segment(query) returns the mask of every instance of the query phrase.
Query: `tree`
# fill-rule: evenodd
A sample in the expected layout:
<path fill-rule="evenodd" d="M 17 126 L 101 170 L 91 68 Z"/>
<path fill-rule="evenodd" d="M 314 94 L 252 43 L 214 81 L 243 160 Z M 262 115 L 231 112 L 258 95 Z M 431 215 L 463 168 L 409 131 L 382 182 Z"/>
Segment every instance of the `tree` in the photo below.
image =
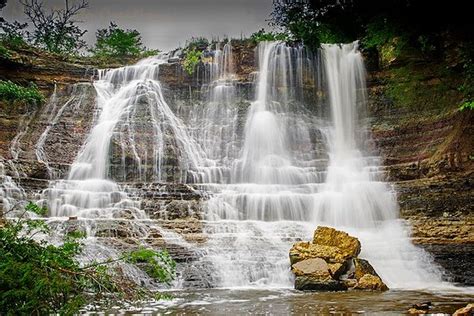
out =
<path fill-rule="evenodd" d="M 146 48 L 143 46 L 141 36 L 137 30 L 131 29 L 126 30 L 121 28 L 114 22 L 110 22 L 109 28 L 99 29 L 96 33 L 97 40 L 95 46 L 92 50 L 93 53 L 98 56 L 113 57 L 135 57 L 139 56 L 146 51 Z"/>
<path fill-rule="evenodd" d="M 28 17 L 29 21 L 33 24 L 34 30 L 30 35 L 32 43 L 51 52 L 61 54 L 74 54 L 87 45 L 82 38 L 87 31 L 81 29 L 77 24 L 80 22 L 74 19 L 83 9 L 88 8 L 88 2 L 84 0 L 74 4 L 70 4 L 69 0 L 65 0 L 65 5 L 63 9 L 53 9 L 48 12 L 43 6 L 43 2 L 36 0 L 19 0 L 24 7 L 24 12 Z"/>
<path fill-rule="evenodd" d="M 442 1 L 428 2 L 421 0 L 309 0 L 274 0 L 274 8 L 271 16 L 273 25 L 287 31 L 292 35 L 294 40 L 303 41 L 308 47 L 317 48 L 321 42 L 336 41 L 350 41 L 363 38 L 367 35 L 367 28 L 371 31 L 377 31 L 378 35 L 386 38 L 394 34 L 380 34 L 385 31 L 393 33 L 396 28 L 398 33 L 403 33 L 413 41 L 417 41 L 420 35 L 435 35 L 448 30 L 453 31 L 465 37 L 472 38 L 472 17 L 467 3 L 459 3 L 455 5 L 447 5 Z"/>

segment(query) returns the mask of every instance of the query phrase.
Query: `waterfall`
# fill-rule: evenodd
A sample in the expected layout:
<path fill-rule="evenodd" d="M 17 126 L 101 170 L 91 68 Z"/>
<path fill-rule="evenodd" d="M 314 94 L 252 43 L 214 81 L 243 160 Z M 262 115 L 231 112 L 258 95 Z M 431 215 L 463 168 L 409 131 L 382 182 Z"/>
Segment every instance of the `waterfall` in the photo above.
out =
<path fill-rule="evenodd" d="M 366 101 L 364 64 L 356 43 L 341 45 L 324 45 L 319 53 L 321 64 L 301 47 L 293 48 L 277 42 L 264 42 L 258 46 L 259 72 L 256 84 L 256 96 L 247 113 L 240 156 L 231 164 L 232 175 L 230 183 L 222 184 L 208 202 L 206 229 L 209 235 L 206 260 L 211 262 L 216 275 L 215 285 L 225 287 L 292 287 L 287 256 L 289 248 L 295 240 L 311 238 L 311 234 L 317 225 L 326 225 L 347 231 L 361 240 L 362 246 L 361 256 L 370 260 L 390 288 L 423 288 L 441 285 L 440 273 L 425 252 L 411 244 L 406 226 L 398 217 L 398 208 L 394 189 L 383 181 L 380 159 L 365 148 L 367 131 L 363 123 Z M 305 78 L 299 77 L 302 73 L 311 74 L 311 79 L 322 78 L 321 87 L 325 96 L 317 105 L 330 108 L 328 116 L 315 117 L 305 104 L 298 104 L 296 92 Z M 315 154 L 321 142 L 327 154 Z M 316 66 L 315 73 L 308 70 Z M 314 155 L 305 156 L 304 151 Z"/>
<path fill-rule="evenodd" d="M 158 77 L 159 65 L 167 61 L 162 56 L 146 58 L 135 65 L 111 70 L 99 70 L 99 78 L 94 84 L 97 95 L 95 119 L 91 131 L 72 165 L 67 179 L 55 182 L 45 193 L 51 216 L 113 217 L 113 209 L 132 209 L 138 218 L 146 217 L 143 211 L 139 210 L 140 201 L 132 199 L 122 190 L 116 181 L 155 182 L 174 180 L 185 183 L 188 169 L 196 169 L 202 160 L 202 151 L 187 134 L 186 128 L 166 103 Z M 167 156 L 175 156 L 180 165 L 167 168 L 165 159 L 165 151 L 170 151 Z"/>
<path fill-rule="evenodd" d="M 250 102 L 239 94 L 232 42 L 208 52 L 205 75 L 208 80 L 201 90 L 208 98 L 183 110 L 169 105 L 158 77 L 160 66 L 167 62 L 167 56 L 146 58 L 135 65 L 111 70 L 102 70 L 94 83 L 97 99 L 93 126 L 72 166 L 67 179 L 52 182 L 44 197 L 52 216 L 75 216 L 87 218 L 116 218 L 121 216 L 117 210 L 131 210 L 133 219 L 146 220 L 147 216 L 141 206 L 139 197 L 128 195 L 123 188 L 126 183 L 190 183 L 208 193 L 209 199 L 205 200 L 203 230 L 207 235 L 207 242 L 194 246 L 201 258 L 188 265 L 215 287 L 264 287 L 291 288 L 293 284 L 289 268 L 288 251 L 294 242 L 310 238 L 317 225 L 327 225 L 342 229 L 359 238 L 362 244 L 361 257 L 369 259 L 389 287 L 414 289 L 441 286 L 440 273 L 432 264 L 429 256 L 410 242 L 407 226 L 399 219 L 395 190 L 384 180 L 379 157 L 366 147 L 368 136 L 364 112 L 366 101 L 364 64 L 356 43 L 341 45 L 324 45 L 315 55 L 302 47 L 291 47 L 281 42 L 261 42 L 257 49 L 259 67 L 255 82 L 255 98 Z M 309 103 L 305 95 L 309 90 L 314 96 Z M 38 159 L 44 158 L 40 145 Z"/>

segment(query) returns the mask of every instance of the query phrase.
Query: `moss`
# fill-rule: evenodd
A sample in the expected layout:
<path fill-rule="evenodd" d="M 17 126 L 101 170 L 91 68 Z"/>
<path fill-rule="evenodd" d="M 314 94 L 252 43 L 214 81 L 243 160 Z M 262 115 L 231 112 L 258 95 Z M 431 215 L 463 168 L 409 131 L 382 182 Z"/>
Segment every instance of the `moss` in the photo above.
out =
<path fill-rule="evenodd" d="M 420 112 L 438 114 L 453 110 L 459 103 L 462 96 L 456 88 L 456 82 L 460 80 L 454 74 L 446 71 L 446 67 L 442 64 L 426 64 L 420 65 L 413 63 L 388 70 L 388 77 L 385 88 L 387 96 L 391 99 L 393 106 L 397 108 L 405 108 L 415 113 Z"/>

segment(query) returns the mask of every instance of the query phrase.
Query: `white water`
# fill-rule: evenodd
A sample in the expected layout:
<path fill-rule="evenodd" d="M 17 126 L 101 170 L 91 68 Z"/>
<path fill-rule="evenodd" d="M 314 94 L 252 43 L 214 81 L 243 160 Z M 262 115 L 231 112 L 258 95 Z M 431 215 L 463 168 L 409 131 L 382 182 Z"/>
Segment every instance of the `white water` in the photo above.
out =
<path fill-rule="evenodd" d="M 292 287 L 292 277 L 289 271 L 288 251 L 294 241 L 310 238 L 317 225 L 327 225 L 342 229 L 360 238 L 363 246 L 361 256 L 370 260 L 389 287 L 411 289 L 442 287 L 440 274 L 425 253 L 411 244 L 404 223 L 399 220 L 395 191 L 381 179 L 382 172 L 378 164 L 379 159 L 364 148 L 367 138 L 361 115 L 366 102 L 364 65 L 356 44 L 323 46 L 320 55 L 313 56 L 301 48 L 292 48 L 277 42 L 260 43 L 258 49 L 259 71 L 256 83 L 255 100 L 246 105 L 236 88 L 231 44 L 215 50 L 209 68 L 208 101 L 190 108 L 187 120 L 178 117 L 166 101 L 158 78 L 159 66 L 167 61 L 161 57 L 147 58 L 136 65 L 101 72 L 94 85 L 97 92 L 97 110 L 92 128 L 66 179 L 53 182 L 43 196 L 52 216 L 75 216 L 89 218 L 120 218 L 120 210 L 128 209 L 135 220 L 144 220 L 147 216 L 140 208 L 140 200 L 127 195 L 117 182 L 193 182 L 212 194 L 206 205 L 206 220 L 204 228 L 210 240 L 199 250 L 204 254 L 201 260 L 202 274 L 213 274 L 212 287 Z M 303 89 L 315 89 L 321 97 L 313 104 L 306 104 L 301 97 Z M 164 157 L 174 157 L 178 164 L 172 169 Z M 44 156 L 39 149 L 39 160 Z"/>
<path fill-rule="evenodd" d="M 196 167 L 201 159 L 201 151 L 188 136 L 184 125 L 173 113 L 164 99 L 160 83 L 157 81 L 160 64 L 164 63 L 165 59 L 158 57 L 151 57 L 132 66 L 99 72 L 99 79 L 94 84 L 97 94 L 97 112 L 93 127 L 71 168 L 68 179 L 55 182 L 46 193 L 46 199 L 52 216 L 112 217 L 115 210 L 125 208 L 135 210 L 137 218 L 145 218 L 144 212 L 138 209 L 139 202 L 128 197 L 112 179 L 124 181 L 153 182 L 165 181 L 172 176 L 163 169 L 164 163 L 162 159 L 170 138 L 175 142 L 176 155 L 182 169 L 177 171 L 179 175 L 178 182 L 185 182 L 188 169 Z"/>
<path fill-rule="evenodd" d="M 312 114 L 290 103 L 291 93 L 302 80 L 296 77 L 305 70 L 292 68 L 302 66 L 300 61 L 295 62 L 295 57 L 306 58 L 302 48 L 290 48 L 281 43 L 272 42 L 259 45 L 259 73 L 256 85 L 256 98 L 248 109 L 240 155 L 231 165 L 231 180 L 229 184 L 211 186 L 217 192 L 208 203 L 208 223 L 206 228 L 210 238 L 208 245 L 209 257 L 219 276 L 218 287 L 292 287 L 291 277 L 288 271 L 288 250 L 297 238 L 310 239 L 313 230 L 320 224 L 343 229 L 360 238 L 363 246 L 361 256 L 370 260 L 389 287 L 411 289 L 442 287 L 440 272 L 433 265 L 427 254 L 412 245 L 403 222 L 398 220 L 398 209 L 394 189 L 382 181 L 377 157 L 369 156 L 362 151 L 366 132 L 357 114 L 362 113 L 366 104 L 365 87 L 365 72 L 362 58 L 355 43 L 346 45 L 324 45 L 321 51 L 323 68 L 316 70 L 323 73 L 328 102 L 331 112 L 329 121 L 314 118 Z M 315 124 L 319 130 L 328 152 L 329 161 L 324 163 L 325 159 L 305 156 L 305 152 L 314 152 L 316 146 L 309 137 Z"/>

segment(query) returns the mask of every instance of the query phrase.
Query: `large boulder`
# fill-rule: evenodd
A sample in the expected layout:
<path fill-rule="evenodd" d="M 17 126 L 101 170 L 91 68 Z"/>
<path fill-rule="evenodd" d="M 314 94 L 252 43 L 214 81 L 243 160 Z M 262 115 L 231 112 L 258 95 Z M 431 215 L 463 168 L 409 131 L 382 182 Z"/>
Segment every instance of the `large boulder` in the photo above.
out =
<path fill-rule="evenodd" d="M 330 274 L 328 265 L 324 259 L 318 258 L 313 259 L 309 259 L 298 262 L 292 265 L 292 272 L 297 276 L 309 275 L 323 279 L 331 279 L 331 274 Z"/>
<path fill-rule="evenodd" d="M 290 260 L 291 264 L 293 264 L 303 260 L 314 258 L 321 258 L 328 262 L 333 263 L 342 263 L 346 261 L 349 257 L 345 257 L 338 247 L 333 246 L 319 245 L 313 244 L 309 242 L 296 242 L 290 250 Z"/>
<path fill-rule="evenodd" d="M 315 230 L 313 240 L 313 244 L 317 245 L 321 245 L 339 248 L 341 255 L 346 259 L 354 257 L 357 257 L 361 250 L 361 245 L 358 239 L 349 235 L 345 232 L 334 229 L 329 227 L 320 226 Z"/>
<path fill-rule="evenodd" d="M 294 244 L 289 253 L 291 265 L 291 269 L 295 276 L 295 288 L 299 290 L 314 291 L 337 291 L 350 289 L 371 290 L 386 290 L 388 289 L 374 269 L 367 260 L 356 258 L 361 250 L 361 245 L 358 239 L 347 234 L 347 233 L 327 227 L 318 227 L 314 234 L 313 242 L 298 242 Z"/>
<path fill-rule="evenodd" d="M 353 260 L 354 266 L 354 277 L 358 280 L 360 280 L 364 275 L 369 274 L 379 277 L 375 270 L 367 260 L 358 258 L 354 258 Z"/>
<path fill-rule="evenodd" d="M 364 290 L 381 291 L 385 291 L 389 289 L 381 279 L 380 277 L 370 274 L 366 274 L 360 278 L 357 283 L 354 289 Z"/>

